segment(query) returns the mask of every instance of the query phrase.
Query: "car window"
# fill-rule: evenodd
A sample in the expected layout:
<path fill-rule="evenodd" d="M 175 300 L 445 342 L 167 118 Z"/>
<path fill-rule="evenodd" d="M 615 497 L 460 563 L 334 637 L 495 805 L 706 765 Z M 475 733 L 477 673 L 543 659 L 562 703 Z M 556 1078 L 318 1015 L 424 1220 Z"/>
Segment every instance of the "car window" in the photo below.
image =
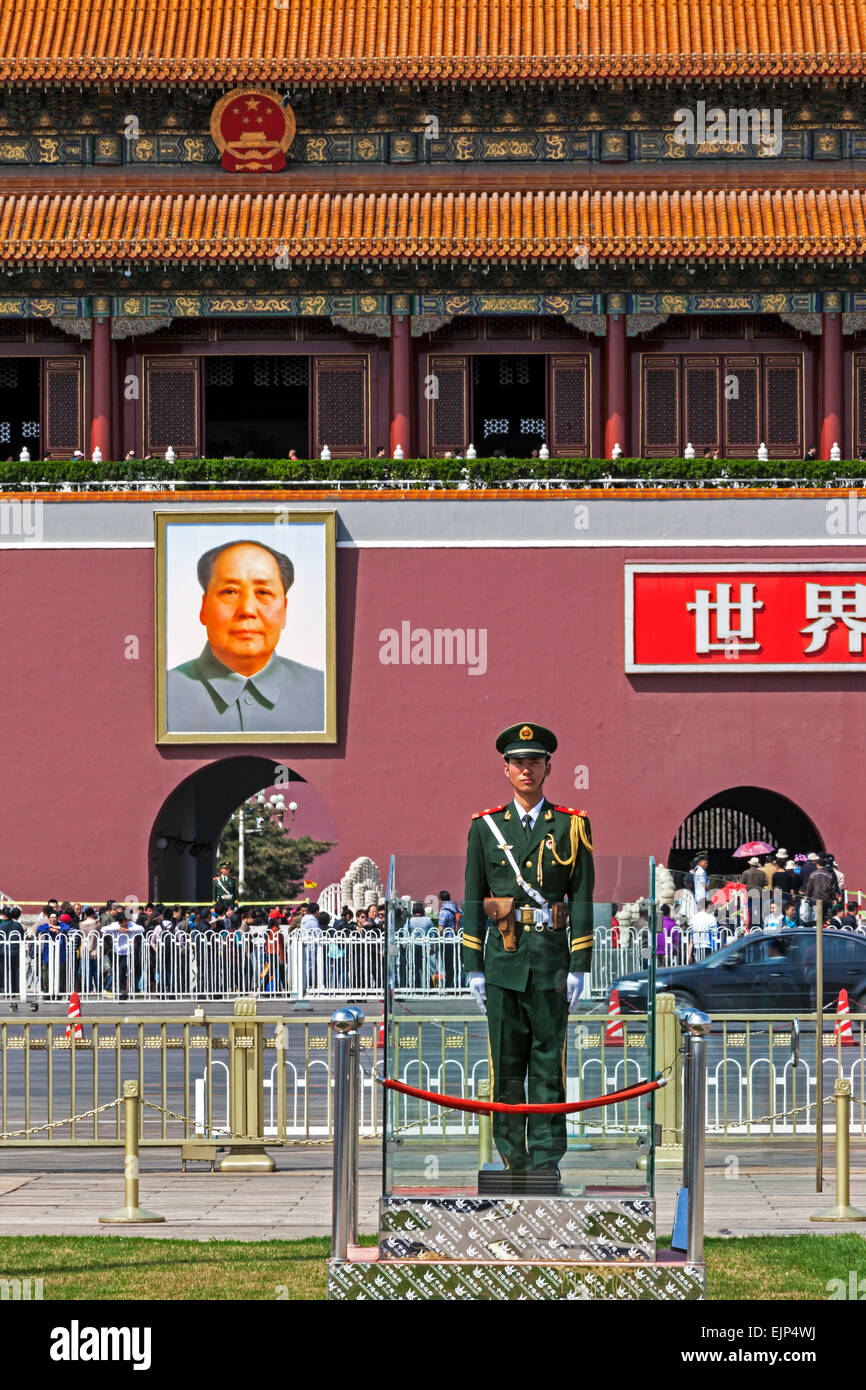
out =
<path fill-rule="evenodd" d="M 824 940 L 824 958 L 828 963 L 847 964 L 851 965 L 858 964 L 866 965 L 866 944 L 837 935 L 825 933 Z"/>
<path fill-rule="evenodd" d="M 766 944 L 758 940 L 743 943 L 727 957 L 727 963 L 741 965 L 746 964 L 751 965 L 757 963 L 761 956 L 761 947 Z"/>

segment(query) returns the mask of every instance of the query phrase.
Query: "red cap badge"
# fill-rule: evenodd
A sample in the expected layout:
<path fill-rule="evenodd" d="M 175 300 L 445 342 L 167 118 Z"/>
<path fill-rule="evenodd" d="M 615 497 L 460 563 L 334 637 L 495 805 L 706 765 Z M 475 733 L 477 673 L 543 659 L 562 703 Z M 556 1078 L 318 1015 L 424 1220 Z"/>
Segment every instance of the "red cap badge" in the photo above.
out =
<path fill-rule="evenodd" d="M 285 152 L 295 136 L 295 120 L 291 109 L 283 106 L 277 93 L 259 88 L 241 88 L 228 93 L 217 102 L 211 114 L 210 127 L 212 136 L 221 153 L 222 167 L 232 172 L 257 171 L 277 172 L 286 166 Z"/>

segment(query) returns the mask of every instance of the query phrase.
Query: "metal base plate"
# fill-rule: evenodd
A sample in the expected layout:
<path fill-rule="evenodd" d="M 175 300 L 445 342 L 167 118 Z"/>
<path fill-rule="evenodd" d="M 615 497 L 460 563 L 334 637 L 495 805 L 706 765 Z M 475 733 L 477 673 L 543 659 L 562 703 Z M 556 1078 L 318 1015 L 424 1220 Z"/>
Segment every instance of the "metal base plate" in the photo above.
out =
<path fill-rule="evenodd" d="M 99 1216 L 98 1221 L 103 1224 L 131 1224 L 160 1223 L 165 1221 L 164 1217 L 138 1207 L 123 1207 L 107 1215 Z"/>
<path fill-rule="evenodd" d="M 671 1262 L 635 1265 L 532 1263 L 409 1261 L 347 1262 L 331 1260 L 328 1272 L 328 1298 L 337 1301 L 367 1300 L 382 1301 L 401 1300 L 432 1301 L 449 1300 L 502 1301 L 523 1300 L 536 1301 L 697 1301 L 705 1298 L 706 1278 L 705 1266 Z"/>
<path fill-rule="evenodd" d="M 402 1259 L 501 1260 L 547 1263 L 556 1262 L 645 1263 L 655 1260 L 654 1201 L 646 1198 L 501 1197 L 489 1198 L 466 1196 L 411 1198 L 392 1196 L 380 1200 L 379 1253 L 382 1260 Z"/>
<path fill-rule="evenodd" d="M 217 1163 L 217 1171 L 225 1173 L 271 1173 L 275 1171 L 275 1160 L 263 1150 L 241 1148 L 236 1150 L 232 1150 Z"/>

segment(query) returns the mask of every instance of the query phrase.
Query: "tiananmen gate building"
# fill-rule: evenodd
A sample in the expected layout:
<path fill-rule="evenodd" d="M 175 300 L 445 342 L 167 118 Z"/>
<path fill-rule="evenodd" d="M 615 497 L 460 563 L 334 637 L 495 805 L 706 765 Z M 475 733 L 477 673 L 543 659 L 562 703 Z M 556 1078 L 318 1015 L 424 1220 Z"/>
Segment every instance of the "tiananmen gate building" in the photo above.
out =
<path fill-rule="evenodd" d="M 866 609 L 866 526 L 851 488 L 797 489 L 797 461 L 866 458 L 866 0 L 548 0 L 177 0 L 70 0 L 31 6 L 0 0 L 0 455 L 23 463 L 16 489 L 0 496 L 5 787 L 0 888 L 11 896 L 207 898 L 219 832 L 237 804 L 288 768 L 299 806 L 296 829 L 336 843 L 313 876 L 328 883 L 357 855 L 396 856 L 401 891 L 459 893 L 468 817 L 505 786 L 492 741 L 504 726 L 530 716 L 557 730 L 556 798 L 589 809 L 599 853 L 599 894 L 621 900 L 644 891 L 648 856 L 684 863 L 701 840 L 721 864 L 733 835 L 836 853 L 850 883 L 866 885 L 861 687 Z M 172 678 L 197 659 L 195 564 L 220 528 L 283 524 L 297 575 L 293 629 L 312 713 L 280 725 L 217 695 L 210 724 L 172 707 Z M 236 487 L 229 465 L 218 491 L 184 490 L 163 460 L 465 458 L 487 457 L 573 459 L 660 461 L 699 458 L 780 461 L 778 489 L 371 490 Z M 46 491 L 38 464 L 95 458 L 94 477 L 123 479 L 122 459 L 148 460 L 139 485 Z"/>

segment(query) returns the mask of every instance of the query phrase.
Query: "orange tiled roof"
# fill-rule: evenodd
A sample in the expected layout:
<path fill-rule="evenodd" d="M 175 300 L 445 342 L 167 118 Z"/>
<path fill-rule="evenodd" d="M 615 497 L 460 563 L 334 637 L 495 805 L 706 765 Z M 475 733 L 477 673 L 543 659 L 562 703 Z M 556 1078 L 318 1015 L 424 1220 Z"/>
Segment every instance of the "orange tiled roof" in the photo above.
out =
<path fill-rule="evenodd" d="M 286 251 L 293 261 L 350 260 L 360 258 L 464 261 L 510 259 L 559 262 L 588 250 L 590 259 L 797 258 L 860 257 L 866 248 L 866 189 L 806 189 L 770 190 L 382 193 L 106 195 L 12 194 L 0 199 L 0 262 L 262 262 Z"/>
<path fill-rule="evenodd" d="M 593 0 L 585 7 L 567 0 L 317 0 L 190 0 L 0 0 L 0 81 L 82 81 L 96 80 L 233 84 L 240 81 L 319 82 L 395 79 L 662 77 L 750 74 L 863 74 L 866 63 L 866 5 L 863 0 Z"/>

